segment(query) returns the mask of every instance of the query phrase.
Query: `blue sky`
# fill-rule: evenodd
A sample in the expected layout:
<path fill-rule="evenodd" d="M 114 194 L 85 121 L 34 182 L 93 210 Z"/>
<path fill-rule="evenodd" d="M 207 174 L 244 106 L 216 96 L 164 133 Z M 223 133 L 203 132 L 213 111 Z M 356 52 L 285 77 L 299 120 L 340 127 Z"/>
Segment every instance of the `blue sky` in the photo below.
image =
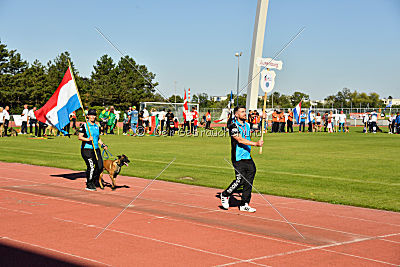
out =
<path fill-rule="evenodd" d="M 45 63 L 64 51 L 69 51 L 81 75 L 89 76 L 97 59 L 104 54 L 110 55 L 117 62 L 120 55 L 93 29 L 96 25 L 116 44 L 139 63 L 144 64 L 157 75 L 158 87 L 164 94 L 171 95 L 174 91 L 174 81 L 177 81 L 177 92 L 182 93 L 184 88 L 191 88 L 192 94 L 205 92 L 209 95 L 227 95 L 231 90 L 236 91 L 237 59 L 234 55 L 238 50 L 243 52 L 240 63 L 240 88 L 247 84 L 252 39 L 257 0 L 216 0 L 190 1 L 186 0 L 150 1 L 22 1 L 0 0 L 0 39 L 11 49 L 17 49 L 31 64 L 35 58 Z M 270 0 L 267 20 L 263 57 L 273 57 L 302 26 L 306 27 L 302 35 L 289 46 L 278 59 L 283 61 L 283 69 L 277 72 L 275 90 L 288 95 L 298 90 L 307 93 L 314 99 L 322 99 L 346 87 L 356 91 L 377 92 L 382 97 L 392 96 L 400 99 L 399 67 L 400 57 L 400 0 L 301 0 Z"/>

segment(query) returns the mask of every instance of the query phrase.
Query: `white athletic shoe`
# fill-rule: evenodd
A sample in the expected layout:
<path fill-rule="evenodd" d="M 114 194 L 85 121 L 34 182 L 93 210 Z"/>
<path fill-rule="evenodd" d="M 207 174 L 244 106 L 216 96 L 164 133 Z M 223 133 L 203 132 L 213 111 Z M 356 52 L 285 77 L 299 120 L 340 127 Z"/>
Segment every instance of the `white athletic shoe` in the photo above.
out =
<path fill-rule="evenodd" d="M 220 196 L 221 202 L 221 204 L 224 209 L 229 209 L 229 197 L 224 197 L 222 194 L 222 192 Z"/>
<path fill-rule="evenodd" d="M 249 206 L 248 203 L 247 204 L 246 202 L 244 206 L 240 206 L 239 209 L 241 211 L 249 212 L 252 213 L 256 212 L 256 209 Z"/>

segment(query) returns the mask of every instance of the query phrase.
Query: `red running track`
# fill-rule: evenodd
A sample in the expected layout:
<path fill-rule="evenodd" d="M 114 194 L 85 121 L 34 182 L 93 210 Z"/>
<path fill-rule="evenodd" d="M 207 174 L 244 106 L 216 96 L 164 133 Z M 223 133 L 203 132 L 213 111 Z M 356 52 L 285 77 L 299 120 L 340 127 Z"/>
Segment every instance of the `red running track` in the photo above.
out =
<path fill-rule="evenodd" d="M 83 173 L 70 170 L 0 162 L 0 227 L 1 235 L 0 246 L 2 266 L 39 266 L 49 265 L 66 266 L 82 265 L 143 266 L 243 266 L 247 265 L 278 266 L 400 266 L 400 214 L 398 213 L 265 195 L 307 239 L 303 239 L 258 195 L 253 193 L 252 205 L 258 209 L 255 214 L 241 213 L 235 207 L 227 211 L 219 209 L 220 201 L 216 196 L 221 190 L 161 181 L 155 181 L 98 239 L 94 237 L 151 181 L 143 179 L 123 176 L 118 177 L 117 184 L 130 186 L 112 191 L 108 186 L 104 191 L 91 192 L 85 191 Z"/>

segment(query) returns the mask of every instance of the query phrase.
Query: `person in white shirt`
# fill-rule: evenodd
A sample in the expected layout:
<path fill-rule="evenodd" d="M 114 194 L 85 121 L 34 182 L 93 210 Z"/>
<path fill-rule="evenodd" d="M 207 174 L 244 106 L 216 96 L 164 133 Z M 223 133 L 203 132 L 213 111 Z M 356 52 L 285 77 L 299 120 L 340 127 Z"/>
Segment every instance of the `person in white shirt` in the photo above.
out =
<path fill-rule="evenodd" d="M 396 131 L 395 123 L 396 125 L 396 117 L 395 113 L 392 113 L 391 118 L 391 131 L 389 131 L 393 134 L 394 134 L 396 133 L 395 129 Z"/>
<path fill-rule="evenodd" d="M 322 130 L 322 126 L 321 121 L 322 123 L 322 118 L 319 112 L 318 112 L 315 118 L 316 122 L 316 131 L 317 131 L 321 132 Z"/>
<path fill-rule="evenodd" d="M 338 116 L 339 126 L 339 133 L 342 128 L 342 132 L 345 132 L 345 126 L 344 126 L 346 122 L 346 114 L 343 113 L 343 109 Z"/>
<path fill-rule="evenodd" d="M 30 130 L 30 134 L 34 133 L 33 132 L 32 128 L 34 125 L 35 129 L 35 136 L 37 136 L 38 127 L 37 126 L 37 121 L 36 117 L 34 113 L 36 111 L 36 107 L 32 107 L 34 108 L 30 110 L 28 114 L 29 126 Z"/>
<path fill-rule="evenodd" d="M 24 107 L 24 109 L 21 115 L 22 122 L 21 129 L 21 134 L 27 134 L 27 130 L 28 114 L 29 110 L 28 109 L 28 105 L 25 104 Z"/>
<path fill-rule="evenodd" d="M 147 107 L 144 107 L 143 112 L 143 123 L 146 130 L 146 132 L 148 132 L 149 122 L 149 113 L 146 108 Z"/>
<path fill-rule="evenodd" d="M 163 132 L 165 122 L 166 114 L 165 109 L 164 109 L 159 113 L 159 117 L 161 128 L 161 132 Z"/>
<path fill-rule="evenodd" d="M 8 128 L 10 117 L 8 110 L 9 112 L 9 106 L 6 106 L 4 110 L 3 110 L 4 126 L 4 136 L 8 136 Z"/>
<path fill-rule="evenodd" d="M 377 122 L 378 116 L 376 112 L 376 110 L 372 110 L 374 111 L 371 114 L 371 118 L 370 131 L 374 133 L 376 133 L 377 127 Z"/>
<path fill-rule="evenodd" d="M 369 115 L 366 113 L 363 114 L 363 119 L 364 127 L 363 132 L 366 133 L 369 131 L 367 129 L 368 125 Z"/>
<path fill-rule="evenodd" d="M 183 111 L 184 113 L 184 118 L 185 120 L 184 125 L 184 129 L 185 133 L 186 131 L 190 133 L 191 132 L 190 130 L 190 126 L 193 119 L 193 114 L 189 110 L 185 110 Z M 187 131 L 186 129 L 187 127 Z"/>

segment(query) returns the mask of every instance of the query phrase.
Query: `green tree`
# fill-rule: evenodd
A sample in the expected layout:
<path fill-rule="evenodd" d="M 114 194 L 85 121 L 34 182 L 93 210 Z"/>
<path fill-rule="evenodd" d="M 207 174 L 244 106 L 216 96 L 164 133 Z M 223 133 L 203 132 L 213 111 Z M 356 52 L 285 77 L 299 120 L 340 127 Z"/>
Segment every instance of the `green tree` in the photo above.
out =
<path fill-rule="evenodd" d="M 112 105 L 116 103 L 118 98 L 117 85 L 117 71 L 114 63 L 111 57 L 107 55 L 102 55 L 100 59 L 96 61 L 96 65 L 93 66 L 94 70 L 91 74 L 91 97 L 88 104 L 91 106 L 96 105 L 101 105 L 103 106 L 108 105 Z"/>
<path fill-rule="evenodd" d="M 175 103 L 175 99 L 176 101 L 176 103 L 183 103 L 184 101 L 184 100 L 180 95 L 176 95 L 176 98 L 175 95 L 173 95 L 169 97 L 168 100 L 169 102 L 174 103 Z M 197 96 L 195 100 L 194 94 L 193 98 L 193 102 L 197 102 Z"/>
<path fill-rule="evenodd" d="M 119 101 L 121 106 L 126 107 L 130 105 L 134 105 L 139 106 L 140 102 L 147 101 L 153 101 L 160 97 L 155 94 L 155 88 L 159 83 L 153 81 L 156 75 L 148 71 L 146 66 L 142 65 L 139 65 L 131 58 L 127 56 L 119 60 L 117 67 L 117 93 Z"/>
<path fill-rule="evenodd" d="M 43 92 L 44 88 L 46 88 L 47 82 L 45 71 L 45 67 L 37 60 L 35 60 L 32 65 L 28 68 L 26 70 L 23 74 L 23 86 L 26 91 L 26 95 L 28 96 L 26 100 L 28 104 L 36 106 L 43 105 L 48 99 L 45 98 Z"/>
<path fill-rule="evenodd" d="M 296 93 L 295 91 L 291 97 L 290 96 L 290 100 L 293 108 L 294 107 L 299 103 L 299 102 L 303 100 L 308 101 L 309 99 L 309 95 L 301 92 L 296 91 Z"/>

